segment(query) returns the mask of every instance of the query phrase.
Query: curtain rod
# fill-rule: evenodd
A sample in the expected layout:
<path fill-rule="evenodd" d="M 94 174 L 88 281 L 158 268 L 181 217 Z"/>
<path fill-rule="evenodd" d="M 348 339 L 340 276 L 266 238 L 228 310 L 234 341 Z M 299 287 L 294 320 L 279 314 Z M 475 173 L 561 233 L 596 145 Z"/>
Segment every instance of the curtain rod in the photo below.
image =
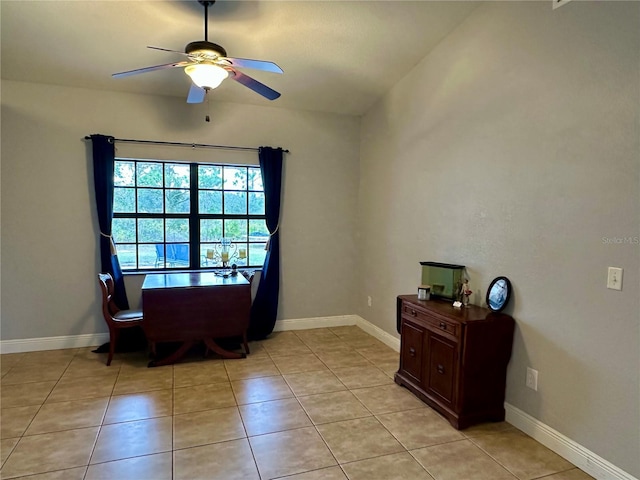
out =
<path fill-rule="evenodd" d="M 259 151 L 259 148 L 254 147 L 232 146 L 221 145 L 205 144 L 193 143 L 177 142 L 157 141 L 113 138 L 114 142 L 158 145 L 179 146 L 183 147 L 200 148 L 225 149 L 230 150 L 255 151 Z M 84 140 L 91 140 L 91 136 L 85 136 Z M 289 153 L 289 150 L 283 149 L 283 153 Z"/>

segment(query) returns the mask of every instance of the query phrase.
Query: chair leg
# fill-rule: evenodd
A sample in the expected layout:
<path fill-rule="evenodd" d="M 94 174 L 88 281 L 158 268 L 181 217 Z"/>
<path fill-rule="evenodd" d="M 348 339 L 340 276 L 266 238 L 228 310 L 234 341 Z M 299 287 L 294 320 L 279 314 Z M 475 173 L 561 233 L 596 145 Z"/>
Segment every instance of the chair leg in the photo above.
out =
<path fill-rule="evenodd" d="M 110 328 L 110 338 L 109 353 L 107 361 L 107 366 L 110 366 L 115 351 L 115 347 L 117 342 L 118 336 L 118 330 L 114 328 Z"/>

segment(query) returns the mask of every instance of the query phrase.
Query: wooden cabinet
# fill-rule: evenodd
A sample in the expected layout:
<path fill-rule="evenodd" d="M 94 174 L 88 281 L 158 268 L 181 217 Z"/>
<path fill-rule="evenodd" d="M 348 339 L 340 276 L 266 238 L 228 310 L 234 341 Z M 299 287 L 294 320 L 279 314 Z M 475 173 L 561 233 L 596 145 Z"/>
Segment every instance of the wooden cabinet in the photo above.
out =
<path fill-rule="evenodd" d="M 400 295 L 397 300 L 398 330 L 401 335 L 400 367 L 395 376 L 396 383 L 404 386 L 448 419 L 455 428 L 462 429 L 479 422 L 505 420 L 504 400 L 507 365 L 511 355 L 514 327 L 514 321 L 511 316 L 475 306 L 455 308 L 447 301 L 434 300 L 426 301 L 418 300 L 416 295 Z"/>

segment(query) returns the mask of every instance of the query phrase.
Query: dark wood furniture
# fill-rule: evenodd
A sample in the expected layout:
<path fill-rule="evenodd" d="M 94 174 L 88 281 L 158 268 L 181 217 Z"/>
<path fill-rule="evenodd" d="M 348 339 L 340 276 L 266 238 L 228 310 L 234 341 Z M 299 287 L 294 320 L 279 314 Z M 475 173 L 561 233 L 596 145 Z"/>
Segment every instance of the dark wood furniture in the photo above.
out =
<path fill-rule="evenodd" d="M 207 347 L 225 358 L 244 358 L 249 352 L 247 340 L 251 302 L 250 283 L 241 275 L 225 277 L 218 276 L 211 272 L 195 272 L 187 273 L 147 274 L 142 287 L 142 299 L 144 318 L 141 326 L 152 345 L 162 342 L 181 342 L 181 347 L 167 358 L 155 360 L 149 363 L 149 367 L 176 363 L 197 341 L 203 341 Z M 225 350 L 214 339 L 241 336 L 243 340 L 245 353 L 237 353 Z"/>
<path fill-rule="evenodd" d="M 114 281 L 111 273 L 99 273 L 98 278 L 102 293 L 102 313 L 109 330 L 110 337 L 109 346 L 109 351 L 106 365 L 109 367 L 112 361 L 120 331 L 122 329 L 136 327 L 142 325 L 143 313 L 141 310 L 120 310 L 113 300 L 114 288 Z"/>
<path fill-rule="evenodd" d="M 402 295 L 397 298 L 397 312 L 398 330 L 401 335 L 400 367 L 395 376 L 395 382 L 406 387 L 422 400 L 444 416 L 456 429 L 463 429 L 473 424 L 485 421 L 503 421 L 505 416 L 504 401 L 507 365 L 511 355 L 515 320 L 511 316 L 476 306 L 454 308 L 450 301 L 437 300 L 421 301 L 414 295 Z"/>

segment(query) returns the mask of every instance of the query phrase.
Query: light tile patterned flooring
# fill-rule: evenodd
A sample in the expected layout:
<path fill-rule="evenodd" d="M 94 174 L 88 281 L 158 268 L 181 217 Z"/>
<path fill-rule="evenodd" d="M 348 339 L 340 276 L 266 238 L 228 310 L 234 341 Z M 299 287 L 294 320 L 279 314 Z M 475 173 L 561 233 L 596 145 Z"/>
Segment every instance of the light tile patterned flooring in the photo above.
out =
<path fill-rule="evenodd" d="M 355 326 L 273 333 L 269 339 L 251 344 L 252 354 L 245 360 L 200 359 L 196 356 L 176 365 L 148 369 L 146 354 L 117 354 L 110 368 L 105 366 L 105 355 L 92 353 L 90 348 L 1 355 L 1 478 L 27 478 L 31 480 L 121 480 L 207 479 L 244 480 L 286 478 L 292 480 L 489 480 L 516 479 L 581 480 L 592 478 L 507 423 L 485 424 L 459 432 L 405 389 L 394 384 L 392 378 L 398 366 L 398 354 Z"/>

